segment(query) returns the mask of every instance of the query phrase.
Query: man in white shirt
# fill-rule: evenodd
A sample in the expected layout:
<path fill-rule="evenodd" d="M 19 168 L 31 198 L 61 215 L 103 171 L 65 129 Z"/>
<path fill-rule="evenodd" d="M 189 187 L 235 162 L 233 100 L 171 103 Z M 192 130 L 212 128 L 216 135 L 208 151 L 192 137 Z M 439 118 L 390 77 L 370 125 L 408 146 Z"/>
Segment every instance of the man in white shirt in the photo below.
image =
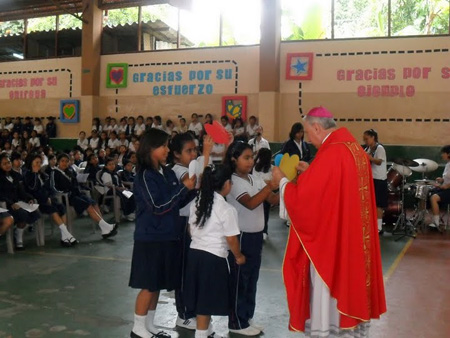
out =
<path fill-rule="evenodd" d="M 191 117 L 192 121 L 189 126 L 188 130 L 194 132 L 196 137 L 200 137 L 203 130 L 203 126 L 202 125 L 198 120 L 198 115 L 195 113 L 193 113 Z"/>
<path fill-rule="evenodd" d="M 259 151 L 261 148 L 265 148 L 270 149 L 270 145 L 268 141 L 262 137 L 263 128 L 260 125 L 257 129 L 255 136 L 256 134 L 256 136 L 250 140 L 249 140 L 248 144 L 252 146 L 253 152 L 255 156 Z"/>

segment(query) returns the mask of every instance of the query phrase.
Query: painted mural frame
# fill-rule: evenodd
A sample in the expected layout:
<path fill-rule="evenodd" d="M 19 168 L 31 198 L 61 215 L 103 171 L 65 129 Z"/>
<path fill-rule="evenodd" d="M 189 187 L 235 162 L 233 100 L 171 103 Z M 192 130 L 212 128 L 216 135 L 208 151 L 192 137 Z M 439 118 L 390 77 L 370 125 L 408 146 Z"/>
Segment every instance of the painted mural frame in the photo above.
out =
<path fill-rule="evenodd" d="M 313 68 L 314 54 L 309 52 L 308 53 L 287 53 L 286 62 L 286 80 L 312 80 L 313 76 Z M 303 67 L 300 65 L 307 65 L 307 69 L 299 74 L 292 75 L 292 68 L 295 68 L 293 64 L 293 60 L 297 60 L 297 67 Z M 300 60 L 304 60 L 303 64 Z"/>
<path fill-rule="evenodd" d="M 222 116 L 227 116 L 231 121 L 239 117 L 245 122 L 247 118 L 247 96 L 239 96 L 236 95 L 232 96 L 222 96 Z M 235 110 L 238 109 L 239 111 Z"/>
<path fill-rule="evenodd" d="M 60 103 L 60 122 L 65 123 L 79 123 L 80 119 L 80 107 L 79 100 L 61 100 Z"/>
<path fill-rule="evenodd" d="M 106 88 L 127 88 L 128 70 L 128 63 L 107 63 L 106 82 Z"/>

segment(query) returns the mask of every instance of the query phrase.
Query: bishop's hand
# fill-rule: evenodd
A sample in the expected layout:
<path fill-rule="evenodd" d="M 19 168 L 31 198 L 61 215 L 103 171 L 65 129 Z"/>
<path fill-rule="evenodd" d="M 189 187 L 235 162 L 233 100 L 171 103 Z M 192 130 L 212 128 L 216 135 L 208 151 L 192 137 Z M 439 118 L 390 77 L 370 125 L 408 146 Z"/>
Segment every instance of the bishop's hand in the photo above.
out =
<path fill-rule="evenodd" d="M 300 161 L 297 166 L 296 168 L 299 175 L 300 174 L 304 172 L 309 168 L 309 164 L 307 162 L 301 161 Z"/>

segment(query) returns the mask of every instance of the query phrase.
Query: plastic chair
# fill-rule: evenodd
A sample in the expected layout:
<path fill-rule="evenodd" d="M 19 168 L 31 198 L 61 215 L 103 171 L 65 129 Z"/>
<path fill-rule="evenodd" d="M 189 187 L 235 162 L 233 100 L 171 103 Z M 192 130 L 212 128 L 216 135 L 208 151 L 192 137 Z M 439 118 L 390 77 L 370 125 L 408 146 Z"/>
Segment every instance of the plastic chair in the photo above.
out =
<path fill-rule="evenodd" d="M 116 186 L 112 185 L 110 186 L 106 186 L 102 183 L 101 179 L 101 175 L 102 171 L 98 171 L 96 175 L 96 178 L 98 190 L 102 191 L 103 189 L 104 193 L 102 195 L 103 197 L 101 207 L 102 211 L 104 209 L 106 201 L 111 200 L 113 201 L 113 209 L 115 221 L 117 223 L 119 223 L 121 219 L 121 203 L 120 198 L 117 194 Z M 112 194 L 108 195 L 109 190 L 112 190 Z"/>

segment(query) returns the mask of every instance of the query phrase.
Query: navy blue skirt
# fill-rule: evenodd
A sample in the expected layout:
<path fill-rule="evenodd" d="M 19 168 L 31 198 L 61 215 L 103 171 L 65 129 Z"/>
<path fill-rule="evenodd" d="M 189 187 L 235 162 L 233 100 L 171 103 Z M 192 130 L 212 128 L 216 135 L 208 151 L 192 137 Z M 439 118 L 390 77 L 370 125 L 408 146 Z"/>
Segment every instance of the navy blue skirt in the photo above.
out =
<path fill-rule="evenodd" d="M 143 289 L 153 292 L 164 290 L 170 291 L 181 288 L 181 270 L 182 254 L 181 241 L 157 241 L 151 242 L 135 241 L 133 250 L 131 271 L 129 284 L 130 288 Z"/>

